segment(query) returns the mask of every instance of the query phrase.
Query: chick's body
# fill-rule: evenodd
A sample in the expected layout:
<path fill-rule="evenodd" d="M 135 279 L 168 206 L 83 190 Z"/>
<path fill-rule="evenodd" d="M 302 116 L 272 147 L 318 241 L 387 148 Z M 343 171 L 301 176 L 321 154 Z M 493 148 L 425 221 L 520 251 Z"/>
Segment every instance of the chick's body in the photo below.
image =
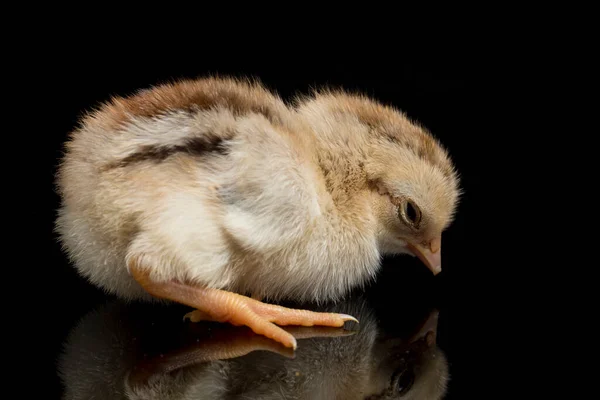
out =
<path fill-rule="evenodd" d="M 143 269 L 151 282 L 178 282 L 272 299 L 322 300 L 335 299 L 374 276 L 382 254 L 408 252 L 406 236 L 424 245 L 449 224 L 457 197 L 455 172 L 445 152 L 429 134 L 406 119 L 401 113 L 362 97 L 330 92 L 299 100 L 294 108 L 256 83 L 227 79 L 207 78 L 156 87 L 127 98 L 116 98 L 85 117 L 68 141 L 56 183 L 62 198 L 57 227 L 62 243 L 80 273 L 95 284 L 123 298 L 155 298 L 130 274 L 133 263 Z M 419 219 L 424 219 L 420 229 L 408 229 L 399 222 L 398 201 L 408 196 L 418 204 Z"/>

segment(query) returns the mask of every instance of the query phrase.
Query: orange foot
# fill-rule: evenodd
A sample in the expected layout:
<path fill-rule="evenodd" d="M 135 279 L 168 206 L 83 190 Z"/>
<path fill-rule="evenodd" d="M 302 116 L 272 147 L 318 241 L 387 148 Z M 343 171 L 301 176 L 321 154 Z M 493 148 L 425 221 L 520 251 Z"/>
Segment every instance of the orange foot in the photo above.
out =
<path fill-rule="evenodd" d="M 270 338 L 286 346 L 296 349 L 297 343 L 293 335 L 276 325 L 324 326 L 335 327 L 342 327 L 345 321 L 353 321 L 358 322 L 354 317 L 344 314 L 314 312 L 305 310 L 292 309 L 264 303 L 254 299 L 234 293 L 222 290 L 197 287 L 178 282 L 165 282 L 161 283 L 153 282 L 146 273 L 134 265 L 130 265 L 130 269 L 133 276 L 152 296 L 168 299 L 198 309 L 189 313 L 183 318 L 188 318 L 192 321 L 208 320 L 220 322 L 226 322 L 238 326 L 245 325 L 257 334 Z"/>
<path fill-rule="evenodd" d="M 323 313 L 287 308 L 275 305 L 267 304 L 251 298 L 230 292 L 214 289 L 196 289 L 202 292 L 203 302 L 197 309 L 187 314 L 183 318 L 196 322 L 204 320 L 230 323 L 236 326 L 246 325 L 257 334 L 265 336 L 283 344 L 283 346 L 297 348 L 296 340 L 292 334 L 278 327 L 277 325 L 315 326 L 342 327 L 345 321 L 352 321 L 359 322 L 353 317 L 345 314 Z"/>

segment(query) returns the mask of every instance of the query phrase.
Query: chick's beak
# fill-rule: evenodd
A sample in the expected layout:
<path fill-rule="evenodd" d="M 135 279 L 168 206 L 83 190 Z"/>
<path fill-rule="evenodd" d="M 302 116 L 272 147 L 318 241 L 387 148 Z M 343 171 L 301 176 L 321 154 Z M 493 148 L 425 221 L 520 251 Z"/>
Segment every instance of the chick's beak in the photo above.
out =
<path fill-rule="evenodd" d="M 428 246 L 420 244 L 416 244 L 408 243 L 408 247 L 412 253 L 420 259 L 431 271 L 436 276 L 441 270 L 441 236 L 437 236 L 429 242 Z"/>

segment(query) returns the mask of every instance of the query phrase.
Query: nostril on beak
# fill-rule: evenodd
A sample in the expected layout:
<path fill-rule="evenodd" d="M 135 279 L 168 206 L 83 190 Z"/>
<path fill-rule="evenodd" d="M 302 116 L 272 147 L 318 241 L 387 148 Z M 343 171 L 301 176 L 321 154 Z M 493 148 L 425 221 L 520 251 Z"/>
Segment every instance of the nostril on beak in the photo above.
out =
<path fill-rule="evenodd" d="M 432 253 L 436 253 L 440 250 L 441 246 L 441 239 L 439 238 L 434 238 L 430 243 L 430 249 Z"/>

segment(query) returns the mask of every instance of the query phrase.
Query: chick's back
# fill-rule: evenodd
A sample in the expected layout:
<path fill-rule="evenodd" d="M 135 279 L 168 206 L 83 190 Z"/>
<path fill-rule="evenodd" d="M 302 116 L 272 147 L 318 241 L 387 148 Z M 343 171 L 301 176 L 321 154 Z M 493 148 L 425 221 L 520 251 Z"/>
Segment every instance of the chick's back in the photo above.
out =
<path fill-rule="evenodd" d="M 141 257 L 140 264 L 146 266 L 155 280 L 184 279 L 219 288 L 247 288 L 239 281 L 241 265 L 253 265 L 252 253 L 270 254 L 296 239 L 320 213 L 319 178 L 306 143 L 309 135 L 305 127 L 278 97 L 256 83 L 229 79 L 206 78 L 161 85 L 125 98 L 115 98 L 84 117 L 79 127 L 71 133 L 58 169 L 57 188 L 62 200 L 56 224 L 56 229 L 64 248 L 79 272 L 93 283 L 124 298 L 149 297 L 129 275 L 126 265 L 130 257 Z M 304 285 L 290 278 L 272 290 L 291 291 L 284 285 Z M 269 276 L 269 271 L 258 268 L 253 272 L 256 281 Z"/>

